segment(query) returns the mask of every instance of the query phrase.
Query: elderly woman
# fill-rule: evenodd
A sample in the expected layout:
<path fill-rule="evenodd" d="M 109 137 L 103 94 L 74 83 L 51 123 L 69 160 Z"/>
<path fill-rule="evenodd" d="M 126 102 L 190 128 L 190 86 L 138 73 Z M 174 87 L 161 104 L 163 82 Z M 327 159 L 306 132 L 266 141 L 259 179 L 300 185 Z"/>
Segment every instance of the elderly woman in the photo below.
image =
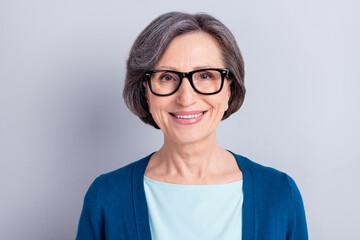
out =
<path fill-rule="evenodd" d="M 245 240 L 264 239 L 278 240 L 282 239 L 303 240 L 308 238 L 304 209 L 300 193 L 293 180 L 284 173 L 255 163 L 244 157 L 226 150 L 219 145 L 216 138 L 216 129 L 220 121 L 227 118 L 239 109 L 245 96 L 244 77 L 244 63 L 239 49 L 231 32 L 218 20 L 206 14 L 188 14 L 176 12 L 169 12 L 158 17 L 146 27 L 133 44 L 127 64 L 126 82 L 123 94 L 127 107 L 144 122 L 160 129 L 164 136 L 164 143 L 160 150 L 144 158 L 117 170 L 100 176 L 93 183 L 86 194 L 78 228 L 77 240 L 104 239 L 152 239 L 156 240 L 225 239 L 241 239 Z"/>

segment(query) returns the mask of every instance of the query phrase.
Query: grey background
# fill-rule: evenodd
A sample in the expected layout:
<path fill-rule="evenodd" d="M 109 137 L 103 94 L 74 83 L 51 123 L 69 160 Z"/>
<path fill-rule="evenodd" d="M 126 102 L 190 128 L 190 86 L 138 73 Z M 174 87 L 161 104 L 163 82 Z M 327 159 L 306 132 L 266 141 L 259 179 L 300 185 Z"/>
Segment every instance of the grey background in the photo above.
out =
<path fill-rule="evenodd" d="M 306 209 L 310 239 L 360 239 L 359 229 L 360 201 L 359 181 L 360 163 L 360 117 L 359 102 L 360 58 L 359 5 L 357 1 L 316 0 L 288 1 L 283 0 L 264 1 L 147 1 L 139 2 L 72 0 L 52 1 L 0 0 L 0 239 L 74 239 L 85 192 L 91 183 L 98 175 L 121 167 L 158 149 L 162 143 L 162 132 L 145 125 L 127 110 L 121 97 L 127 54 L 136 36 L 153 18 L 166 11 L 207 12 L 222 20 L 234 33 L 245 59 L 247 95 L 242 109 L 220 125 L 218 129 L 218 139 L 222 146 L 262 164 L 276 168 L 287 173 L 295 179 L 302 193 Z"/>

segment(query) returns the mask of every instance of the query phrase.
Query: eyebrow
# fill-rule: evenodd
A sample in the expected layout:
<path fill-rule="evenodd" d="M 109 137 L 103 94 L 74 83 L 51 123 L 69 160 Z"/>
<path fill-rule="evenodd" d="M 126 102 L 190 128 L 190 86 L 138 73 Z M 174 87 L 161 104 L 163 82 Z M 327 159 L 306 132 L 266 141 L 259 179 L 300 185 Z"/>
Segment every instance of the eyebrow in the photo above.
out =
<path fill-rule="evenodd" d="M 199 69 L 216 68 L 224 68 L 222 67 L 216 67 L 207 65 L 205 66 L 198 66 L 194 68 L 190 71 L 200 70 Z M 166 66 L 162 66 L 155 69 L 158 70 L 167 70 L 178 71 L 178 69 L 174 67 Z"/>

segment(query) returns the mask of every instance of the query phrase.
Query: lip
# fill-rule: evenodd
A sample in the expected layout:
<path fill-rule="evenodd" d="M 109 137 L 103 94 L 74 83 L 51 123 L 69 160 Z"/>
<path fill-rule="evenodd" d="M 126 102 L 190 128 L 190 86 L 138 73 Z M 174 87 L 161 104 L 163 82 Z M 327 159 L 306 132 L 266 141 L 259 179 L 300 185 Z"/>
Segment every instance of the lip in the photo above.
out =
<path fill-rule="evenodd" d="M 197 111 L 183 111 L 171 112 L 170 115 L 175 122 L 180 124 L 183 125 L 191 125 L 197 123 L 202 120 L 204 116 L 207 112 L 208 111 L 195 110 Z M 178 118 L 173 115 L 192 115 L 201 114 L 199 113 L 204 113 L 198 117 L 192 118 Z"/>

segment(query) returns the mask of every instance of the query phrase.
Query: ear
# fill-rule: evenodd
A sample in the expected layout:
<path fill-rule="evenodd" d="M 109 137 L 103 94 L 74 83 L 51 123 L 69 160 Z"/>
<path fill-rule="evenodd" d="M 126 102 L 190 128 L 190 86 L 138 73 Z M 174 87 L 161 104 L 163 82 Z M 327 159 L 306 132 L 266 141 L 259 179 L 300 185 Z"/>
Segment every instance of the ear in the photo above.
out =
<path fill-rule="evenodd" d="M 148 85 L 144 80 L 142 83 L 144 87 L 144 93 L 146 101 L 148 105 L 148 109 L 151 114 L 151 110 L 149 98 L 149 90 Z"/>
<path fill-rule="evenodd" d="M 228 81 L 228 99 L 230 99 L 231 95 L 231 88 L 232 80 L 230 79 L 228 79 L 227 83 Z"/>
<path fill-rule="evenodd" d="M 148 86 L 146 82 L 144 81 L 143 80 L 142 84 L 145 90 L 144 92 L 146 101 L 147 101 L 147 102 L 149 106 L 148 93 Z"/>
<path fill-rule="evenodd" d="M 226 107 L 225 111 L 227 111 L 229 107 L 229 102 L 231 95 L 231 87 L 232 81 L 233 80 L 229 79 L 227 81 L 227 88 L 228 94 L 226 103 Z"/>

